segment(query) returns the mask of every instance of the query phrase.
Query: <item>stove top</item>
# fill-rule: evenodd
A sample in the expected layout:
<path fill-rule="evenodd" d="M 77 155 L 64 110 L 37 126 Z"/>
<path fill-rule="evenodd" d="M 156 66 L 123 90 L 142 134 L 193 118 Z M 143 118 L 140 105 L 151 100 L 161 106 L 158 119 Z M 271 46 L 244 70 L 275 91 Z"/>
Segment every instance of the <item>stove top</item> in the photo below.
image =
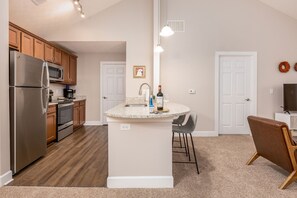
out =
<path fill-rule="evenodd" d="M 73 99 L 68 99 L 64 98 L 66 99 L 59 99 L 52 101 L 52 102 L 60 104 L 65 104 L 74 102 L 73 101 Z"/>

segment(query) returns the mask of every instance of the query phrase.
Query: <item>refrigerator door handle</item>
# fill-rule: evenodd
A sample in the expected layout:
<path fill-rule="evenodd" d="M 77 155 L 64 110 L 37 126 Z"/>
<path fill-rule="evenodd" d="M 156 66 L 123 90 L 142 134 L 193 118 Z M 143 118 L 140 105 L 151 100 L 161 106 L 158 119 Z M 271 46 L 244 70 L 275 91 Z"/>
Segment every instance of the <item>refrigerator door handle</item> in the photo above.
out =
<path fill-rule="evenodd" d="M 46 79 L 47 77 L 46 82 L 47 83 L 46 87 L 49 88 L 50 83 L 49 70 L 48 64 L 49 63 L 45 62 L 46 72 Z"/>
<path fill-rule="evenodd" d="M 42 94 L 41 95 L 42 111 L 43 114 L 46 114 L 48 110 L 48 106 L 49 102 L 48 103 L 49 89 L 47 88 L 42 88 L 41 90 Z M 46 97 L 44 97 L 44 92 L 46 89 Z"/>
<path fill-rule="evenodd" d="M 41 77 L 42 79 L 42 87 L 45 88 L 49 88 L 50 83 L 49 74 L 49 70 L 48 63 L 46 62 L 44 62 L 43 65 Z M 46 76 L 46 80 L 45 78 Z M 45 70 L 47 71 L 44 71 Z"/>

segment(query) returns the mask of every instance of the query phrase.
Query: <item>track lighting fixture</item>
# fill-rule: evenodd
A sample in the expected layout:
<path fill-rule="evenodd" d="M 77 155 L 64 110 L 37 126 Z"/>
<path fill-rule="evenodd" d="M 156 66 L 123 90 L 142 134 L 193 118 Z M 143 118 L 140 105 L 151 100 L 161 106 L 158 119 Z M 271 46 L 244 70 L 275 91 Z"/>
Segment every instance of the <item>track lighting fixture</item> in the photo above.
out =
<path fill-rule="evenodd" d="M 85 14 L 84 14 L 82 6 L 79 1 L 80 0 L 73 0 L 73 3 L 76 8 L 80 14 L 81 17 L 84 18 L 85 18 Z"/>

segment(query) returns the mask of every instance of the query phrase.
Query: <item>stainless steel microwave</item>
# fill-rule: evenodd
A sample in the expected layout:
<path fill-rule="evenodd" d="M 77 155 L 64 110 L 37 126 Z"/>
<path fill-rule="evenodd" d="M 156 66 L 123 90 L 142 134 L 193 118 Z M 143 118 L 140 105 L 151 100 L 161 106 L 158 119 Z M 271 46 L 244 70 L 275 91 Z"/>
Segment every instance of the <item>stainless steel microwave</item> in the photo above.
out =
<path fill-rule="evenodd" d="M 49 78 L 51 82 L 60 82 L 64 81 L 64 72 L 63 67 L 59 66 L 55 64 L 51 63 L 48 62 Z"/>

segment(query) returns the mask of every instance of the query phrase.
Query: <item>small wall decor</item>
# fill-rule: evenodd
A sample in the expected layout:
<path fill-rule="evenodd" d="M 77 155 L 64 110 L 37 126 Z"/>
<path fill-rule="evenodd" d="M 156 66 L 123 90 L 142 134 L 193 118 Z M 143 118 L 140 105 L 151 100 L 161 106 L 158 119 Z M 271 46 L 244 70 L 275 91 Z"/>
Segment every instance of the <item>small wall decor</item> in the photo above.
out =
<path fill-rule="evenodd" d="M 145 66 L 133 66 L 133 77 L 136 78 L 145 78 L 146 76 L 146 70 Z"/>
<path fill-rule="evenodd" d="M 290 64 L 286 61 L 282 62 L 279 64 L 279 71 L 283 73 L 285 73 L 289 71 L 290 69 Z"/>

